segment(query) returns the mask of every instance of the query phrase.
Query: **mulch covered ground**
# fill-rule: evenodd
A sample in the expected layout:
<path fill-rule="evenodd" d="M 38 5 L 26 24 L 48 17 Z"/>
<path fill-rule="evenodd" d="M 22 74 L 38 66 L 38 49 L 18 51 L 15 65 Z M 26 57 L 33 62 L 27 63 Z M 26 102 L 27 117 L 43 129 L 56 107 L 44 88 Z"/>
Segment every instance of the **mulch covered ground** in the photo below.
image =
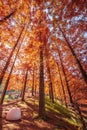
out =
<path fill-rule="evenodd" d="M 35 119 L 34 117 L 35 113 L 39 112 L 38 111 L 38 108 L 36 107 L 34 99 L 29 99 L 24 102 L 22 102 L 19 100 L 12 102 L 7 102 L 7 104 L 3 104 L 1 108 L 0 106 L 0 130 L 76 130 L 78 129 L 74 126 L 64 121 L 62 116 L 61 115 L 57 115 L 53 113 L 49 112 L 47 113 L 47 117 L 48 117 L 46 121 L 44 121 L 41 119 Z M 7 121 L 6 118 L 6 114 L 12 107 L 16 107 L 16 106 L 21 108 L 22 115 L 22 119 L 18 121 Z M 62 123 L 63 125 L 63 126 L 57 129 L 57 125 L 59 124 Z M 28 102 L 28 100 L 31 100 L 31 102 Z"/>

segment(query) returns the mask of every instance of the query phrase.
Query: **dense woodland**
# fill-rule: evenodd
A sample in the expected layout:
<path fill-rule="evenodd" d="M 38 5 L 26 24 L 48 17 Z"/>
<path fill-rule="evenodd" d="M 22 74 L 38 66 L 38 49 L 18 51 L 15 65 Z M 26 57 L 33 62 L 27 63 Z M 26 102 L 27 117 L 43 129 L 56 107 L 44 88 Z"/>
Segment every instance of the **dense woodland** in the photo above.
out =
<path fill-rule="evenodd" d="M 81 106 L 86 107 L 87 112 L 87 4 L 87 0 L 0 0 L 0 100 L 1 105 L 5 97 L 6 93 L 10 91 L 11 96 L 11 90 L 18 92 L 19 90 L 19 98 L 21 97 L 22 101 L 27 95 L 31 94 L 33 96 L 39 97 L 39 116 L 44 116 L 45 112 L 45 97 L 48 96 L 53 103 L 57 100 L 67 107 L 72 106 L 79 108 L 80 112 L 84 110 Z M 83 121 L 83 117 L 87 118 L 87 113 L 85 112 L 80 115 Z M 84 120 L 83 122 L 83 126 L 85 129 Z"/>

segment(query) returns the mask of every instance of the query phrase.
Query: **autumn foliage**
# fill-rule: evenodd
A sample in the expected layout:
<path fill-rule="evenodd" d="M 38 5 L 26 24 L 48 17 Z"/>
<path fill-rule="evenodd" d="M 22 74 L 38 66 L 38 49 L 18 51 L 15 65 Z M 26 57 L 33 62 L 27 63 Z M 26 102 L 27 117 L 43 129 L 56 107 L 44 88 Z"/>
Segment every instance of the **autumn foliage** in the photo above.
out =
<path fill-rule="evenodd" d="M 32 91 L 33 96 L 40 92 L 39 85 L 43 84 L 44 88 L 44 93 L 50 97 L 53 102 L 55 99 L 59 99 L 63 104 L 76 103 L 80 103 L 87 100 L 87 42 L 86 37 L 87 39 L 87 33 L 86 29 L 87 25 L 87 19 L 86 15 L 87 13 L 86 0 L 79 0 L 79 2 L 76 0 L 18 0 L 20 1 L 14 0 L 0 0 L 0 78 L 1 90 L 5 95 L 4 86 L 8 90 L 18 90 L 22 91 L 22 98 L 24 98 L 23 95 L 24 91 L 29 93 Z"/>

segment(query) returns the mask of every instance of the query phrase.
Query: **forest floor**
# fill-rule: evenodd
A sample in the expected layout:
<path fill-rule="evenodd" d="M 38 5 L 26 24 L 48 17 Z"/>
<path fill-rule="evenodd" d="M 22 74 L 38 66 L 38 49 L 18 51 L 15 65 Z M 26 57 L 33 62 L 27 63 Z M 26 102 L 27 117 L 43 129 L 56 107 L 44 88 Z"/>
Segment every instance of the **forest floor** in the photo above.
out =
<path fill-rule="evenodd" d="M 37 117 L 38 109 L 38 105 L 36 105 L 37 103 L 35 99 L 33 98 L 29 98 L 27 99 L 23 102 L 22 102 L 19 100 L 14 101 L 10 102 L 7 102 L 0 107 L 1 111 L 0 109 L 0 116 L 3 116 L 1 117 L 0 118 L 0 130 L 78 130 L 78 126 L 77 125 L 66 120 L 66 117 L 62 114 L 55 112 L 57 111 L 53 112 L 52 109 L 51 111 L 49 106 L 49 111 L 47 108 L 46 110 L 46 115 L 47 115 L 45 119 L 46 120 L 39 119 L 41 118 L 35 118 Z M 22 115 L 22 119 L 18 121 L 8 121 L 6 120 L 6 116 L 7 112 L 13 107 L 19 107 L 21 110 Z M 81 128 L 80 130 L 82 130 Z"/>

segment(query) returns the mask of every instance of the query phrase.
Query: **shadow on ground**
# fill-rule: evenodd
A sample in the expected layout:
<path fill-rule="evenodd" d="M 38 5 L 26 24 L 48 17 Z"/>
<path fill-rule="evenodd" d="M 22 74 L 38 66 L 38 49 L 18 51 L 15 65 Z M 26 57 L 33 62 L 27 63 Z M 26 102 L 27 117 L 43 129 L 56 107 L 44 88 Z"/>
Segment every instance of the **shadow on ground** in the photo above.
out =
<path fill-rule="evenodd" d="M 37 118 L 39 119 L 35 119 L 34 116 L 35 113 L 38 113 L 38 106 L 36 105 L 34 100 L 30 99 L 27 100 L 23 102 L 19 101 L 18 101 L 10 103 L 6 105 L 4 105 L 2 106 L 3 110 L 2 114 L 2 118 L 0 118 L 0 124 L 1 122 L 0 127 L 1 125 L 0 130 L 78 130 L 76 126 L 70 124 L 64 120 L 63 115 L 54 113 L 54 112 L 52 113 L 51 111 L 47 111 L 46 114 L 47 116 L 45 121 L 41 119 Z M 22 119 L 18 121 L 7 121 L 6 119 L 6 115 L 9 109 L 12 109 L 10 108 L 14 107 L 16 106 L 21 108 L 22 115 Z"/>

